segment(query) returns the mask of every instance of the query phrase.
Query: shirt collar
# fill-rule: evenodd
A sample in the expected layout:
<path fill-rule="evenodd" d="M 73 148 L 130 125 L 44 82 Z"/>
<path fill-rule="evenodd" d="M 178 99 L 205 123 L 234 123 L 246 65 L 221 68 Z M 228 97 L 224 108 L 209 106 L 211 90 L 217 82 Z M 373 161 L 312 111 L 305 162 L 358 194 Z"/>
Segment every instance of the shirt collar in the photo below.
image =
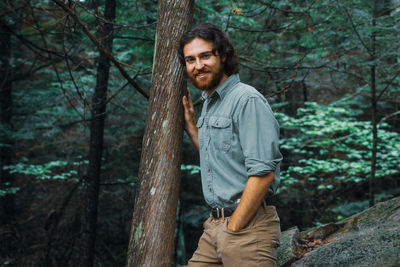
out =
<path fill-rule="evenodd" d="M 217 95 L 221 97 L 223 99 L 224 97 L 230 90 L 233 86 L 240 82 L 240 79 L 238 74 L 234 74 L 230 76 L 229 76 L 227 80 L 219 86 L 216 89 L 210 96 L 204 90 L 202 93 L 202 97 L 203 99 L 207 99 L 208 97 L 212 97 L 213 95 Z"/>

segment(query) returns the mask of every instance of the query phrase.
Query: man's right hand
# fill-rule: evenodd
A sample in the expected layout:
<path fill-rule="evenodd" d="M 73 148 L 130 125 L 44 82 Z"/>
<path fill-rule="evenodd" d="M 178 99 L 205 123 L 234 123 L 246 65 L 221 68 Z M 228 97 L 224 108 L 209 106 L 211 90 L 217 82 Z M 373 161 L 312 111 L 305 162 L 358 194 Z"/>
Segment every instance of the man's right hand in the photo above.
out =
<path fill-rule="evenodd" d="M 188 97 L 184 96 L 182 100 L 184 109 L 185 127 L 185 129 L 187 133 L 191 139 L 197 150 L 199 150 L 198 135 L 198 129 L 196 125 L 195 114 L 194 107 L 192 102 L 191 95 L 189 89 L 187 89 L 188 95 Z"/>

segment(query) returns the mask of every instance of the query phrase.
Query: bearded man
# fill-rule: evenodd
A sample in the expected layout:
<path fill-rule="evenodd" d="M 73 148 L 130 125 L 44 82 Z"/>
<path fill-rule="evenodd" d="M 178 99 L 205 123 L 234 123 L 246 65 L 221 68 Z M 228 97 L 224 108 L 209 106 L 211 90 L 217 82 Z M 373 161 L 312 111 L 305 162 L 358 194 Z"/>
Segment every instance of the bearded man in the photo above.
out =
<path fill-rule="evenodd" d="M 190 81 L 197 89 L 201 90 L 204 101 L 201 114 L 196 123 L 190 92 L 183 99 L 185 118 L 185 129 L 200 154 L 200 163 L 203 194 L 207 203 L 211 208 L 211 215 L 204 223 L 204 231 L 198 243 L 198 247 L 189 262 L 188 267 L 201 266 L 276 266 L 276 249 L 279 245 L 280 229 L 280 222 L 274 206 L 267 205 L 268 197 L 276 193 L 279 183 L 279 168 L 282 156 L 279 150 L 279 126 L 267 101 L 257 90 L 250 86 L 240 82 L 238 72 L 239 66 L 236 52 L 227 35 L 213 24 L 203 23 L 186 32 L 181 39 L 178 53 Z"/>

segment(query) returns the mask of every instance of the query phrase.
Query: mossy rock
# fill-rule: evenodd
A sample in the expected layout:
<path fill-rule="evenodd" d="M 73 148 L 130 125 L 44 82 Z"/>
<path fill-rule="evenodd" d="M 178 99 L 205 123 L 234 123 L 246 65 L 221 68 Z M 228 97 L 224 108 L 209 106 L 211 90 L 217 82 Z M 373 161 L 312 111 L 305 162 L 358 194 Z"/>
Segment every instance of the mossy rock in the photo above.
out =
<path fill-rule="evenodd" d="M 278 266 L 358 266 L 400 266 L 400 198 L 398 197 L 378 204 L 358 214 L 352 216 L 338 223 L 331 223 L 320 227 L 316 227 L 297 234 L 298 240 L 285 241 L 281 239 L 281 246 L 287 246 L 286 242 L 293 244 L 297 244 L 297 247 L 293 247 L 292 255 L 296 255 L 301 258 L 289 265 L 279 260 L 280 256 L 283 260 L 286 257 L 278 250 Z M 301 238 L 317 238 L 322 240 L 320 246 L 302 256 L 298 256 L 298 250 L 301 243 Z M 285 231 L 281 234 L 285 237 Z"/>

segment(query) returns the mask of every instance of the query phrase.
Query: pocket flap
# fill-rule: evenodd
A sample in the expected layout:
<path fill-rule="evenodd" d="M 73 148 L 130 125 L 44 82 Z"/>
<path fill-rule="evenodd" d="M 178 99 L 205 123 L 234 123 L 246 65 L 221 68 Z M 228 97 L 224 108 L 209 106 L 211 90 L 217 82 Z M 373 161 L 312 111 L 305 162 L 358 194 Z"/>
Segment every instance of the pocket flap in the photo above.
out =
<path fill-rule="evenodd" d="M 231 119 L 222 117 L 210 117 L 209 123 L 212 127 L 219 128 L 226 128 L 231 125 Z"/>
<path fill-rule="evenodd" d="M 196 124 L 197 128 L 201 128 L 203 124 L 204 120 L 204 118 L 202 115 L 200 118 L 199 116 L 197 123 Z"/>

